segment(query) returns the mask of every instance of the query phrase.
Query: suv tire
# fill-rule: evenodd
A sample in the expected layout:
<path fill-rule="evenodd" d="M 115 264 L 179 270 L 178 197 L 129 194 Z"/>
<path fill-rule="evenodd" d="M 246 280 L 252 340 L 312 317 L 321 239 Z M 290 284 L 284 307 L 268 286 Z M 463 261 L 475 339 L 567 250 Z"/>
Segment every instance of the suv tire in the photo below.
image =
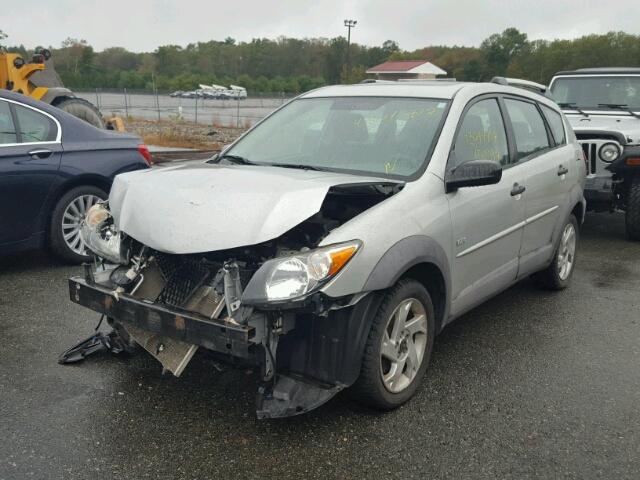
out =
<path fill-rule="evenodd" d="M 637 175 L 631 179 L 626 206 L 625 222 L 626 226 L 626 233 L 629 239 L 633 240 L 640 241 L 640 175 Z"/>
<path fill-rule="evenodd" d="M 413 396 L 422 379 L 427 368 L 433 348 L 435 332 L 435 316 L 433 304 L 428 291 L 420 282 L 409 279 L 400 281 L 386 293 L 376 314 L 365 347 L 360 376 L 350 391 L 353 397 L 360 402 L 376 409 L 389 410 L 397 408 Z M 424 315 L 424 320 L 419 319 Z"/>
<path fill-rule="evenodd" d="M 49 246 L 53 254 L 65 262 L 75 264 L 90 261 L 91 257 L 89 255 L 80 253 L 85 249 L 81 246 L 74 246 L 75 238 L 80 238 L 73 235 L 73 241 L 70 239 L 65 239 L 65 235 L 69 236 L 73 229 L 68 225 L 75 222 L 69 217 L 74 217 L 78 220 L 82 217 L 88 208 L 99 200 L 106 200 L 107 194 L 102 190 L 93 186 L 86 185 L 73 188 L 64 194 L 58 201 L 53 211 L 49 228 Z M 83 209 L 81 205 L 85 205 Z"/>
<path fill-rule="evenodd" d="M 553 257 L 551 264 L 544 270 L 535 274 L 534 278 L 542 287 L 552 290 L 561 290 L 566 288 L 569 284 L 575 269 L 576 254 L 579 234 L 578 223 L 575 216 L 571 214 L 562 229 L 556 250 Z"/>

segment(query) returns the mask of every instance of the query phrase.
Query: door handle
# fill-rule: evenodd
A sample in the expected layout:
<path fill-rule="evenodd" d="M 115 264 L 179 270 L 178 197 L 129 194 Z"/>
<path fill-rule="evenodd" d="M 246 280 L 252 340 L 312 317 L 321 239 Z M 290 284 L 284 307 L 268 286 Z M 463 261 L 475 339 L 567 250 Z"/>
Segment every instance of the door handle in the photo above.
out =
<path fill-rule="evenodd" d="M 28 152 L 28 153 L 31 157 L 36 158 L 42 159 L 47 158 L 52 155 L 53 151 L 46 149 L 36 149 Z"/>
<path fill-rule="evenodd" d="M 517 183 L 515 183 L 510 193 L 511 196 L 516 196 L 521 194 L 525 192 L 526 188 L 526 187 Z"/>
<path fill-rule="evenodd" d="M 557 175 L 560 176 L 567 174 L 569 172 L 568 168 L 567 168 L 562 165 L 560 165 L 558 169 Z"/>

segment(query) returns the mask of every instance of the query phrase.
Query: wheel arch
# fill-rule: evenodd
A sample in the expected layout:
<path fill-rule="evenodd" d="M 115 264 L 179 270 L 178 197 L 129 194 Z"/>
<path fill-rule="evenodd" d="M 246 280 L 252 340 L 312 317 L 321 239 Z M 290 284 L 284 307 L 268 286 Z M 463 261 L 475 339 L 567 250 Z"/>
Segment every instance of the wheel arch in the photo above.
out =
<path fill-rule="evenodd" d="M 416 235 L 402 239 L 392 246 L 380 259 L 369 276 L 365 285 L 364 291 L 383 290 L 395 285 L 402 278 L 412 278 L 422 283 L 429 292 L 432 298 L 436 312 L 436 332 L 440 331 L 446 322 L 450 308 L 451 278 L 448 258 L 442 246 L 433 238 L 421 235 Z"/>

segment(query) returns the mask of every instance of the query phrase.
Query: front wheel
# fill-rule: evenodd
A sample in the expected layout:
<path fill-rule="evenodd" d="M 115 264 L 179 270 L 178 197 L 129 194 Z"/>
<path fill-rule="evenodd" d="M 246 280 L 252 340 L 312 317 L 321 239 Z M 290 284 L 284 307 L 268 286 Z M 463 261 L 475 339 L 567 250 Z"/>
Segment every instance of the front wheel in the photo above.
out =
<path fill-rule="evenodd" d="M 358 401 L 378 409 L 389 410 L 399 407 L 413 396 L 422 379 L 427 368 L 432 351 L 435 332 L 435 319 L 433 303 L 427 289 L 418 281 L 406 279 L 399 282 L 387 292 L 373 321 L 370 333 L 366 344 L 360 376 L 351 391 Z"/>
<path fill-rule="evenodd" d="M 575 216 L 571 214 L 568 219 L 563 228 L 558 246 L 556 250 L 551 264 L 544 270 L 535 274 L 534 279 L 542 286 L 548 289 L 555 290 L 562 290 L 568 286 L 574 270 L 576 259 L 576 254 L 578 238 L 578 223 Z"/>
<path fill-rule="evenodd" d="M 49 233 L 49 246 L 54 254 L 63 261 L 76 264 L 89 261 L 90 257 L 80 236 L 80 225 L 88 209 L 95 204 L 106 199 L 108 195 L 102 190 L 93 186 L 80 186 L 70 190 L 61 197 L 53 210 Z"/>
<path fill-rule="evenodd" d="M 626 201 L 627 206 L 625 216 L 626 232 L 629 239 L 633 240 L 640 241 L 640 175 L 636 175 L 631 181 L 628 194 L 627 203 Z"/>

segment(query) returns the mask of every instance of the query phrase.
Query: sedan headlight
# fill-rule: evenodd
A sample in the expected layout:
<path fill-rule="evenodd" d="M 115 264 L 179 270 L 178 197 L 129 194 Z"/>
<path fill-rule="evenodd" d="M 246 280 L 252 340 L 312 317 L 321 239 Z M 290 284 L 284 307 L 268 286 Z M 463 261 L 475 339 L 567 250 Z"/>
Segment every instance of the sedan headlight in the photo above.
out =
<path fill-rule="evenodd" d="M 601 160 L 607 163 L 610 163 L 616 160 L 620 155 L 620 148 L 614 143 L 604 143 L 600 148 L 598 154 Z"/>
<path fill-rule="evenodd" d="M 119 264 L 126 264 L 127 260 L 121 252 L 121 236 L 120 232 L 116 231 L 113 225 L 113 220 L 109 211 L 104 204 L 98 203 L 90 208 L 87 212 L 80 231 L 81 239 L 87 247 L 97 255 L 111 262 Z"/>
<path fill-rule="evenodd" d="M 278 302 L 297 299 L 305 296 L 313 291 L 340 272 L 361 247 L 361 241 L 352 241 L 316 249 L 290 256 L 273 259 L 264 263 L 248 284 L 243 295 L 243 303 L 249 304 L 271 302 Z"/>

